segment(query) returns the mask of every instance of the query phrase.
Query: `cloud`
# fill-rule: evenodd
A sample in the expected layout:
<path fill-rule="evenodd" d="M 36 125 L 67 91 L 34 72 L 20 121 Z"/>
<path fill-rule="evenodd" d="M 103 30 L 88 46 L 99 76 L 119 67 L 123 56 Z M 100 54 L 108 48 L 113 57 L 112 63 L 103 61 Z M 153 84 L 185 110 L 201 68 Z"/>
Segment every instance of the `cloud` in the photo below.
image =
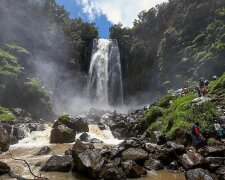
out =
<path fill-rule="evenodd" d="M 110 22 L 114 24 L 116 24 L 120 22 L 125 26 L 132 27 L 134 19 L 136 19 L 138 14 L 142 11 L 144 10 L 148 10 L 156 5 L 166 1 L 168 0 L 74 0 L 78 3 L 81 4 L 83 8 L 82 9 L 83 13 L 87 14 L 90 20 L 92 21 L 97 17 L 101 15 L 105 15 Z"/>

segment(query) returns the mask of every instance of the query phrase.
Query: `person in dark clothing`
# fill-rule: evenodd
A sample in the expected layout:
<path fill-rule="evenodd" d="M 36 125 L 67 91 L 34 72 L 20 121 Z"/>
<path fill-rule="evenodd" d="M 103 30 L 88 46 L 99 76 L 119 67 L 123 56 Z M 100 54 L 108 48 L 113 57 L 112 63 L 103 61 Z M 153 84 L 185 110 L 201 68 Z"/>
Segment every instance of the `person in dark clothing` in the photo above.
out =
<path fill-rule="evenodd" d="M 207 92 L 207 88 L 206 87 L 209 83 L 209 81 L 208 80 L 204 80 L 202 77 L 199 81 L 199 86 L 197 90 L 198 90 L 198 94 L 200 98 L 201 97 L 204 96 Z"/>
<path fill-rule="evenodd" d="M 192 130 L 192 135 L 191 133 L 193 142 L 201 144 L 204 144 L 205 140 L 205 139 L 201 134 L 199 128 L 199 123 L 197 122 L 193 125 Z"/>

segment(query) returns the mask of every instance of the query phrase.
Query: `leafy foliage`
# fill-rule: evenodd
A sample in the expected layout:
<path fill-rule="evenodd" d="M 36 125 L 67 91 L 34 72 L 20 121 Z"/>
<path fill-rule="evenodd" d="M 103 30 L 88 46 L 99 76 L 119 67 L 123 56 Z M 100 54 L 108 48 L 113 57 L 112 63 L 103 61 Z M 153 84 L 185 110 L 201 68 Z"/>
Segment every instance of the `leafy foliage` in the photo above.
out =
<path fill-rule="evenodd" d="M 110 37 L 118 40 L 121 52 L 121 58 L 123 69 L 126 95 L 131 95 L 147 89 L 155 92 L 159 91 L 164 92 L 171 88 L 181 88 L 186 80 L 196 80 L 202 77 L 210 78 L 215 74 L 220 75 L 224 72 L 225 64 L 225 25 L 225 7 L 225 1 L 212 0 L 207 2 L 203 0 L 196 1 L 170 0 L 169 2 L 158 5 L 148 11 L 144 11 L 139 14 L 138 19 L 134 21 L 134 28 L 125 28 L 120 24 L 112 26 L 110 30 Z M 162 86 L 165 82 L 171 82 L 166 86 Z"/>
<path fill-rule="evenodd" d="M 13 120 L 15 120 L 15 118 L 16 118 L 10 110 L 1 106 L 0 107 L 0 122 L 5 122 Z"/>

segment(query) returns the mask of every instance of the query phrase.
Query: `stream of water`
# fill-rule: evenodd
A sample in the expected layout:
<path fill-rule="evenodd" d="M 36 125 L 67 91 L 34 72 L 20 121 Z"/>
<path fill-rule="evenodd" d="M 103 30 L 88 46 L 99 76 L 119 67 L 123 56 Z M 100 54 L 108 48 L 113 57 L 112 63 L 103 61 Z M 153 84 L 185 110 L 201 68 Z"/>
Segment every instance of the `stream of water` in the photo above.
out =
<path fill-rule="evenodd" d="M 40 174 L 40 166 L 36 166 L 36 164 L 43 164 L 54 154 L 59 155 L 63 155 L 66 150 L 73 146 L 73 144 L 50 144 L 49 140 L 52 124 L 45 124 L 45 131 L 35 131 L 28 134 L 28 137 L 22 140 L 17 144 L 11 146 L 9 151 L 0 155 L 0 160 L 8 164 L 11 168 L 13 172 L 24 177 L 29 178 L 34 177 L 30 173 L 27 166 L 21 161 L 16 161 L 11 158 L 10 153 L 14 157 L 26 160 L 30 165 L 33 172 L 38 175 Z M 112 134 L 110 130 L 106 128 L 106 130 L 101 131 L 97 125 L 89 125 L 89 135 L 94 138 L 98 138 L 100 140 L 104 142 L 104 144 L 110 145 L 114 145 L 119 144 L 122 140 L 115 139 Z M 146 179 L 157 180 L 185 180 L 183 173 L 176 173 L 170 172 L 166 170 L 156 171 L 158 172 L 153 171 L 149 172 L 147 176 L 140 179 L 148 180 Z M 49 178 L 51 180 L 77 180 L 88 179 L 77 174 L 71 172 L 67 173 L 55 172 L 41 172 L 42 175 Z M 49 146 L 52 150 L 49 155 L 39 156 L 34 155 L 44 146 Z M 4 180 L 11 179 L 7 176 L 3 176 L 0 178 Z M 79 137 L 79 133 L 76 137 L 77 138 Z"/>

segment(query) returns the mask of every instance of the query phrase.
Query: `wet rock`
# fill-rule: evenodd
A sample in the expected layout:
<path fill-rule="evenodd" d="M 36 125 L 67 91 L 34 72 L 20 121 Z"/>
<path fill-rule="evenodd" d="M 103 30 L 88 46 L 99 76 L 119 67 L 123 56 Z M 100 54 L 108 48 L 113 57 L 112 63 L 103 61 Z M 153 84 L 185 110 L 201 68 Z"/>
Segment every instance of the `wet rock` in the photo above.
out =
<path fill-rule="evenodd" d="M 145 169 L 138 165 L 134 165 L 134 166 L 125 169 L 125 173 L 127 178 L 139 178 L 143 176 L 147 175 L 147 171 Z"/>
<path fill-rule="evenodd" d="M 115 166 L 113 167 L 104 167 L 100 172 L 99 177 L 105 180 L 121 180 L 125 179 L 126 176 L 125 175 L 124 171 L 122 169 Z"/>
<path fill-rule="evenodd" d="M 225 146 L 207 146 L 199 150 L 199 154 L 200 153 L 204 156 L 219 157 L 223 157 L 225 152 Z"/>
<path fill-rule="evenodd" d="M 156 150 L 157 145 L 149 143 L 146 143 L 145 146 L 145 150 L 149 153 L 154 153 Z"/>
<path fill-rule="evenodd" d="M 50 150 L 51 151 L 50 147 L 46 146 L 41 149 L 40 150 L 36 155 L 40 156 L 49 154 Z"/>
<path fill-rule="evenodd" d="M 159 131 L 153 131 L 151 134 L 151 142 L 157 144 L 155 143 L 159 142 L 159 137 L 163 135 L 163 133 Z"/>
<path fill-rule="evenodd" d="M 76 141 L 72 149 L 72 154 L 75 154 L 73 155 L 78 154 L 82 152 L 83 152 L 88 149 L 94 149 L 94 145 L 92 144 L 83 144 L 79 139 L 77 140 Z"/>
<path fill-rule="evenodd" d="M 121 147 L 123 146 L 125 149 L 133 147 L 133 148 L 140 147 L 144 147 L 144 143 L 140 140 L 137 138 L 134 137 L 127 139 L 118 145 Z"/>
<path fill-rule="evenodd" d="M 174 161 L 170 163 L 169 168 L 171 170 L 178 170 L 179 166 L 178 162 L 176 161 Z"/>
<path fill-rule="evenodd" d="M 217 180 L 217 178 L 206 170 L 199 168 L 197 169 L 187 170 L 189 171 L 185 172 L 185 176 L 186 180 Z"/>
<path fill-rule="evenodd" d="M 15 136 L 18 140 L 22 140 L 23 138 L 27 137 L 29 132 L 30 132 L 30 130 L 27 126 L 26 124 L 22 124 L 18 125 L 15 125 L 13 128 L 13 136 Z"/>
<path fill-rule="evenodd" d="M 9 150 L 10 142 L 10 136 L 5 129 L 0 126 L 0 152 L 4 152 Z"/>
<path fill-rule="evenodd" d="M 99 150 L 95 149 L 88 149 L 84 151 L 83 150 L 82 148 L 78 148 L 80 149 L 76 151 L 73 151 L 72 155 L 73 157 L 73 161 L 75 165 L 75 170 L 76 170 L 81 173 L 92 178 L 97 178 L 102 167 L 104 163 L 104 159 L 99 152 Z M 80 151 L 81 150 L 83 151 Z"/>
<path fill-rule="evenodd" d="M 9 170 L 10 172 L 10 167 L 5 163 L 0 161 L 0 176 L 6 174 L 8 174 Z"/>
<path fill-rule="evenodd" d="M 44 131 L 44 124 L 36 123 L 31 123 L 29 124 L 28 125 L 29 130 L 30 128 L 30 132 L 35 131 Z"/>
<path fill-rule="evenodd" d="M 206 157 L 204 160 L 205 167 L 211 172 L 215 172 L 218 168 L 222 166 L 223 162 L 225 161 L 225 157 Z"/>
<path fill-rule="evenodd" d="M 10 144 L 13 145 L 18 143 L 18 139 L 14 136 L 11 136 L 10 139 Z"/>
<path fill-rule="evenodd" d="M 45 171 L 62 172 L 66 172 L 70 171 L 71 168 L 73 164 L 73 160 L 71 156 L 61 156 L 53 155 L 45 164 L 41 169 L 41 171 Z"/>
<path fill-rule="evenodd" d="M 188 154 L 183 154 L 180 158 L 180 160 L 182 164 L 185 169 L 191 169 L 199 167 L 203 162 L 203 158 L 199 153 L 191 152 L 186 153 Z"/>
<path fill-rule="evenodd" d="M 90 134 L 89 136 L 85 131 L 84 134 L 83 132 L 79 138 L 80 140 L 84 142 L 88 142 L 90 138 Z"/>
<path fill-rule="evenodd" d="M 104 142 L 96 138 L 93 138 L 89 140 L 89 143 L 98 144 L 100 144 Z"/>
<path fill-rule="evenodd" d="M 163 166 L 161 162 L 157 160 L 153 159 L 148 159 L 150 160 L 146 160 L 144 164 L 144 168 L 148 169 L 149 170 L 158 170 L 163 169 Z"/>
<path fill-rule="evenodd" d="M 122 152 L 122 156 L 123 160 L 132 160 L 140 162 L 140 161 L 144 161 L 148 159 L 148 154 L 145 150 L 138 148 L 130 148 Z"/>
<path fill-rule="evenodd" d="M 98 123 L 99 129 L 101 130 L 105 130 L 106 128 L 104 124 L 102 123 Z"/>
<path fill-rule="evenodd" d="M 70 143 L 74 142 L 75 138 L 75 132 L 71 129 L 63 125 L 60 125 L 56 128 L 52 129 L 50 137 L 50 143 Z"/>
<path fill-rule="evenodd" d="M 216 174 L 219 178 L 221 180 L 225 180 L 225 166 L 222 166 L 216 170 Z"/>
<path fill-rule="evenodd" d="M 64 154 L 67 155 L 72 155 L 72 148 L 68 148 L 70 149 L 66 150 Z"/>
<path fill-rule="evenodd" d="M 173 142 L 168 141 L 166 144 L 166 147 L 171 149 L 175 151 L 175 152 L 178 156 L 184 154 L 186 151 L 184 145 L 179 145 Z"/>
<path fill-rule="evenodd" d="M 156 159 L 160 160 L 160 163 L 161 161 L 163 165 L 168 166 L 169 166 L 171 162 L 176 161 L 178 158 L 176 152 L 171 148 L 164 148 L 160 150 L 156 153 Z"/>
<path fill-rule="evenodd" d="M 113 136 L 119 139 L 121 139 L 125 137 L 130 137 L 130 135 L 129 131 L 125 128 L 116 128 L 116 129 L 112 131 Z"/>
<path fill-rule="evenodd" d="M 63 115 L 65 116 L 60 116 L 58 119 L 59 123 L 60 123 L 71 129 L 72 129 L 78 133 L 83 132 L 88 132 L 89 130 L 88 123 L 83 119 L 79 117 L 75 118 L 73 118 L 68 115 Z"/>

